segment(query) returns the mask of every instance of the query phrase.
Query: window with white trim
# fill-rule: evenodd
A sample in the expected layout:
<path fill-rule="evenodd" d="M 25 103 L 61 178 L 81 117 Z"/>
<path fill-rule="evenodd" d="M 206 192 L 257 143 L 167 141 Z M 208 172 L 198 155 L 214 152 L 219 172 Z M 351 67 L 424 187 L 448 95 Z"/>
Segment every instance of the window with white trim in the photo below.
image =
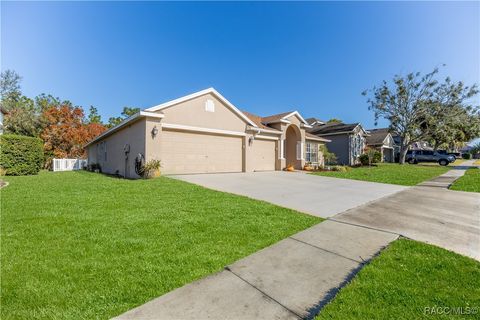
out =
<path fill-rule="evenodd" d="M 318 144 L 316 143 L 311 143 L 307 142 L 305 145 L 305 161 L 311 163 L 318 163 L 318 150 L 319 152 Z"/>
<path fill-rule="evenodd" d="M 282 139 L 281 141 L 280 139 L 280 159 L 285 159 L 286 142 L 286 139 Z"/>

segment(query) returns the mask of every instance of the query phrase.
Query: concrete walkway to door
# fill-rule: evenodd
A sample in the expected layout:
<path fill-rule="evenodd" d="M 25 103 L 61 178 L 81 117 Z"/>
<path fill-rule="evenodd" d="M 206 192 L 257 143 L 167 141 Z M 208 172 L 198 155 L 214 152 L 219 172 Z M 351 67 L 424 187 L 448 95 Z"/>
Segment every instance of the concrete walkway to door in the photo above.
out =
<path fill-rule="evenodd" d="M 344 211 L 406 189 L 404 186 L 335 178 L 316 176 L 299 172 L 268 171 L 270 172 L 204 174 L 182 175 L 172 177 L 212 189 L 246 196 L 321 217 L 327 218 Z"/>

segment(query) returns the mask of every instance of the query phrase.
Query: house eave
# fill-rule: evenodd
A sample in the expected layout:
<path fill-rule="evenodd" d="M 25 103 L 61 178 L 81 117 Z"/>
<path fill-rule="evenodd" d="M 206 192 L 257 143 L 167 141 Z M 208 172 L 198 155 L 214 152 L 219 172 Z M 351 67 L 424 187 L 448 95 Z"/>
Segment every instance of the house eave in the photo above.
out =
<path fill-rule="evenodd" d="M 268 133 L 279 135 L 283 134 L 282 133 L 281 131 L 265 129 L 257 127 L 253 127 L 249 126 L 247 127 L 247 131 L 252 131 Z"/>
<path fill-rule="evenodd" d="M 315 141 L 324 142 L 331 142 L 331 140 L 319 137 L 305 137 L 305 140 Z"/>
<path fill-rule="evenodd" d="M 86 147 L 112 134 L 126 126 L 140 119 L 145 117 L 158 118 L 160 119 L 164 117 L 164 114 L 151 112 L 147 111 L 139 111 L 133 115 L 123 121 L 117 125 L 107 130 L 101 134 L 96 137 L 85 145 L 83 146 Z"/>

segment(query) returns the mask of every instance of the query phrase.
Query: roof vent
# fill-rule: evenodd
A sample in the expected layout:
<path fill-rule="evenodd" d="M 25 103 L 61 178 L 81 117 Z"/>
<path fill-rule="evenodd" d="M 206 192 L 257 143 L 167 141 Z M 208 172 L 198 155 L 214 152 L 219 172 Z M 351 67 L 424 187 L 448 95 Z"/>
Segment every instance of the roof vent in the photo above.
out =
<path fill-rule="evenodd" d="M 208 112 L 215 112 L 215 105 L 213 100 L 209 99 L 207 99 L 205 103 L 205 110 Z"/>

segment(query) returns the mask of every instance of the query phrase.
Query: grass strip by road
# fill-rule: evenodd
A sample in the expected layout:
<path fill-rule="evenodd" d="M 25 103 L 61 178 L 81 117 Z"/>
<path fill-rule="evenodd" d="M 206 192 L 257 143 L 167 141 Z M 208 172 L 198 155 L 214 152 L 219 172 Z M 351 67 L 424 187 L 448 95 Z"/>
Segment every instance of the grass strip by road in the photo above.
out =
<path fill-rule="evenodd" d="M 457 254 L 438 247 L 410 240 L 402 239 L 394 242 L 369 264 L 363 268 L 355 278 L 345 287 L 338 294 L 319 314 L 315 320 L 332 319 L 346 320 L 355 319 L 445 319 L 455 318 L 478 319 L 480 315 L 480 262 Z M 456 316 L 455 312 L 462 312 Z"/>
<path fill-rule="evenodd" d="M 479 169 L 475 167 L 467 170 L 466 170 L 465 174 L 454 182 L 450 188 L 452 190 L 460 191 L 475 192 L 480 192 L 480 169 Z"/>
<path fill-rule="evenodd" d="M 331 177 L 349 179 L 383 183 L 410 186 L 415 185 L 438 176 L 450 170 L 452 168 L 436 165 L 438 166 L 424 166 L 405 164 L 404 165 L 385 163 L 381 163 L 370 167 L 366 166 L 355 168 L 351 168 L 351 170 L 346 172 L 328 171 L 317 172 L 311 173 L 317 175 Z"/>
<path fill-rule="evenodd" d="M 165 177 L 151 180 L 125 180 L 87 172 L 42 172 L 37 176 L 1 177 L 11 184 L 1 191 L 1 211 L 2 215 L 1 234 L 1 319 L 108 319 L 185 284 L 220 270 L 226 265 L 321 221 L 321 219 L 267 203 L 240 196 L 215 191 Z"/>

